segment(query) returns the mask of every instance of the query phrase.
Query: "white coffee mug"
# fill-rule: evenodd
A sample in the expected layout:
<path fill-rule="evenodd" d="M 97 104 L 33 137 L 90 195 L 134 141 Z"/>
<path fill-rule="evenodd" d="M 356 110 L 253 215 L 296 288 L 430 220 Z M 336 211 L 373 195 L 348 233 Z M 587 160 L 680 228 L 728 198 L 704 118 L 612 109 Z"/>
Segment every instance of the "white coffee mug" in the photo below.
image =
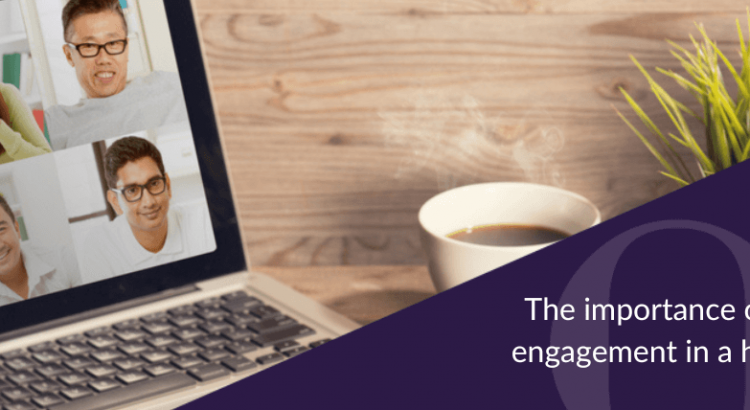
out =
<path fill-rule="evenodd" d="M 560 231 L 568 235 L 573 235 L 599 223 L 601 219 L 599 210 L 587 199 L 579 195 L 559 188 L 537 184 L 516 182 L 496 182 L 464 186 L 440 193 L 426 202 L 419 211 L 422 244 L 429 259 L 429 272 L 437 291 L 443 291 L 545 247 L 552 243 L 510 246 L 480 245 L 457 240 L 446 236 L 460 230 L 484 225 L 501 224 L 533 226 Z"/>

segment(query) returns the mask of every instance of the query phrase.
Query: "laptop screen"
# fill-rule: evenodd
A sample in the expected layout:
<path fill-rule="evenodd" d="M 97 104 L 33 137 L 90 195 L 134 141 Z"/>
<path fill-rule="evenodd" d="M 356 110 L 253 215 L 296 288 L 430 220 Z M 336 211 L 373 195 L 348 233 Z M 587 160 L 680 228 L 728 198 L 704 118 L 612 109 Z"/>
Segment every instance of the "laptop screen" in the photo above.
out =
<path fill-rule="evenodd" d="M 0 332 L 30 325 L 242 269 L 244 259 L 192 13 L 187 2 L 152 0 L 0 0 L 0 54 L 3 58 L 0 107 L 0 317 L 15 311 L 26 313 L 9 321 L 0 320 Z M 41 308 L 55 303 L 56 311 L 37 315 L 22 306 Z"/>

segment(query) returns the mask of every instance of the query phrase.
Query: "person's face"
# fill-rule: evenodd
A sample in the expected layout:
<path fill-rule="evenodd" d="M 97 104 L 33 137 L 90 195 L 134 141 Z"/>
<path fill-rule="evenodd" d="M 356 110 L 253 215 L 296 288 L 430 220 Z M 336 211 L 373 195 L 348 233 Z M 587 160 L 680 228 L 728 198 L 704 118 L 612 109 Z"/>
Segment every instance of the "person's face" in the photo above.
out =
<path fill-rule="evenodd" d="M 102 47 L 96 57 L 85 58 L 74 48 L 64 44 L 63 50 L 70 65 L 75 68 L 77 77 L 80 84 L 89 98 L 104 98 L 117 94 L 125 88 L 127 82 L 128 46 L 122 54 L 110 55 Z M 102 45 L 110 41 L 127 39 L 126 33 L 122 19 L 117 13 L 110 11 L 105 11 L 99 13 L 82 15 L 72 21 L 69 42 L 73 44 L 93 43 Z"/>
<path fill-rule="evenodd" d="M 18 266 L 22 259 L 21 255 L 20 240 L 20 230 L 17 222 L 14 223 L 11 218 L 4 209 L 0 206 L 0 278 L 13 272 Z"/>
<path fill-rule="evenodd" d="M 156 178 L 164 176 L 166 180 L 166 190 L 160 194 L 152 195 L 147 189 L 143 189 L 141 198 L 134 202 L 126 201 L 122 194 L 109 190 L 107 194 L 108 200 L 118 215 L 125 215 L 131 228 L 142 231 L 154 231 L 164 226 L 167 222 L 167 214 L 171 197 L 170 181 L 168 175 L 162 175 L 155 161 L 149 157 L 144 157 L 128 163 L 117 171 L 118 178 L 117 189 L 121 189 L 134 184 L 144 185 Z"/>

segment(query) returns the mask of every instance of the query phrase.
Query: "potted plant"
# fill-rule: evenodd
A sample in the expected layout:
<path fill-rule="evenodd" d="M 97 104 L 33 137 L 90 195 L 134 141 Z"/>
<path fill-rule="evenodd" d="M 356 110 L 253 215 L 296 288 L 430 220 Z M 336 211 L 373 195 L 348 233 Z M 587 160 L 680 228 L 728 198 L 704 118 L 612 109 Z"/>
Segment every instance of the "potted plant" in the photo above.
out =
<path fill-rule="evenodd" d="M 618 114 L 635 133 L 663 166 L 662 174 L 677 181 L 681 185 L 687 185 L 697 179 L 690 171 L 688 166 L 691 160 L 684 158 L 677 150 L 678 145 L 686 148 L 697 162 L 703 177 L 707 176 L 750 158 L 750 36 L 746 45 L 739 20 L 737 20 L 741 61 L 739 72 L 719 49 L 716 43 L 710 39 L 702 25 L 695 24 L 703 38 L 701 42 L 690 36 L 695 50 L 692 52 L 669 40 L 673 48 L 672 55 L 679 60 L 688 76 L 684 76 L 658 67 L 657 71 L 671 78 L 696 98 L 703 111 L 699 114 L 669 95 L 631 54 L 631 59 L 647 79 L 652 91 L 676 128 L 677 133 L 661 131 L 627 92 L 621 88 L 622 93 L 639 118 L 654 136 L 659 149 L 635 127 L 623 114 L 616 110 Z M 706 150 L 702 148 L 690 129 L 686 120 L 690 116 L 697 118 L 705 126 Z M 738 87 L 736 99 L 731 97 L 725 85 L 722 67 L 731 75 Z M 747 21 L 750 27 L 750 10 Z"/>

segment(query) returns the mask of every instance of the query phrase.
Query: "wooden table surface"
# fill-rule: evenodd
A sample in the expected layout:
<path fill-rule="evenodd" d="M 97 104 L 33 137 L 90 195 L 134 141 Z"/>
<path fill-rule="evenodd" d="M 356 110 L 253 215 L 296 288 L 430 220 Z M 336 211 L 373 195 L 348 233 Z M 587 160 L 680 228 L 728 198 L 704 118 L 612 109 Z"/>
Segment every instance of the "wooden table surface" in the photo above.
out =
<path fill-rule="evenodd" d="M 660 126 L 669 129 L 669 121 L 628 55 L 634 55 L 646 68 L 680 69 L 665 38 L 689 48 L 691 35 L 698 36 L 694 22 L 701 22 L 737 67 L 739 60 L 736 18 L 747 34 L 746 2 L 738 0 L 282 0 L 195 0 L 214 92 L 248 249 L 254 268 L 267 272 L 364 324 L 430 295 L 432 291 L 424 266 L 426 260 L 420 246 L 417 213 L 421 204 L 437 193 L 456 186 L 489 181 L 526 181 L 558 186 L 579 193 L 596 203 L 606 220 L 672 191 L 677 185 L 658 174 L 659 164 L 615 113 L 615 108 L 637 121 L 618 90 L 625 87 Z M 675 84 L 662 78 L 665 89 L 691 101 Z M 361 300 L 372 305 L 372 312 L 362 310 Z M 696 122 L 695 135 L 704 133 Z"/>
<path fill-rule="evenodd" d="M 428 198 L 451 187 L 486 181 L 528 181 L 560 186 L 590 198 L 608 219 L 674 190 L 677 185 L 658 174 L 659 164 L 616 114 L 613 106 L 637 121 L 617 89 L 624 86 L 664 128 L 669 122 L 628 55 L 634 55 L 647 67 L 680 68 L 664 40 L 669 38 L 688 48 L 690 34 L 698 35 L 693 22 L 702 22 L 735 64 L 739 64 L 736 18 L 746 27 L 746 2 L 739 0 L 410 0 L 195 0 L 211 77 L 249 249 L 254 265 L 287 266 L 365 265 L 418 265 L 426 263 L 418 238 L 417 210 Z M 665 88 L 679 94 L 679 87 L 664 79 Z"/>

